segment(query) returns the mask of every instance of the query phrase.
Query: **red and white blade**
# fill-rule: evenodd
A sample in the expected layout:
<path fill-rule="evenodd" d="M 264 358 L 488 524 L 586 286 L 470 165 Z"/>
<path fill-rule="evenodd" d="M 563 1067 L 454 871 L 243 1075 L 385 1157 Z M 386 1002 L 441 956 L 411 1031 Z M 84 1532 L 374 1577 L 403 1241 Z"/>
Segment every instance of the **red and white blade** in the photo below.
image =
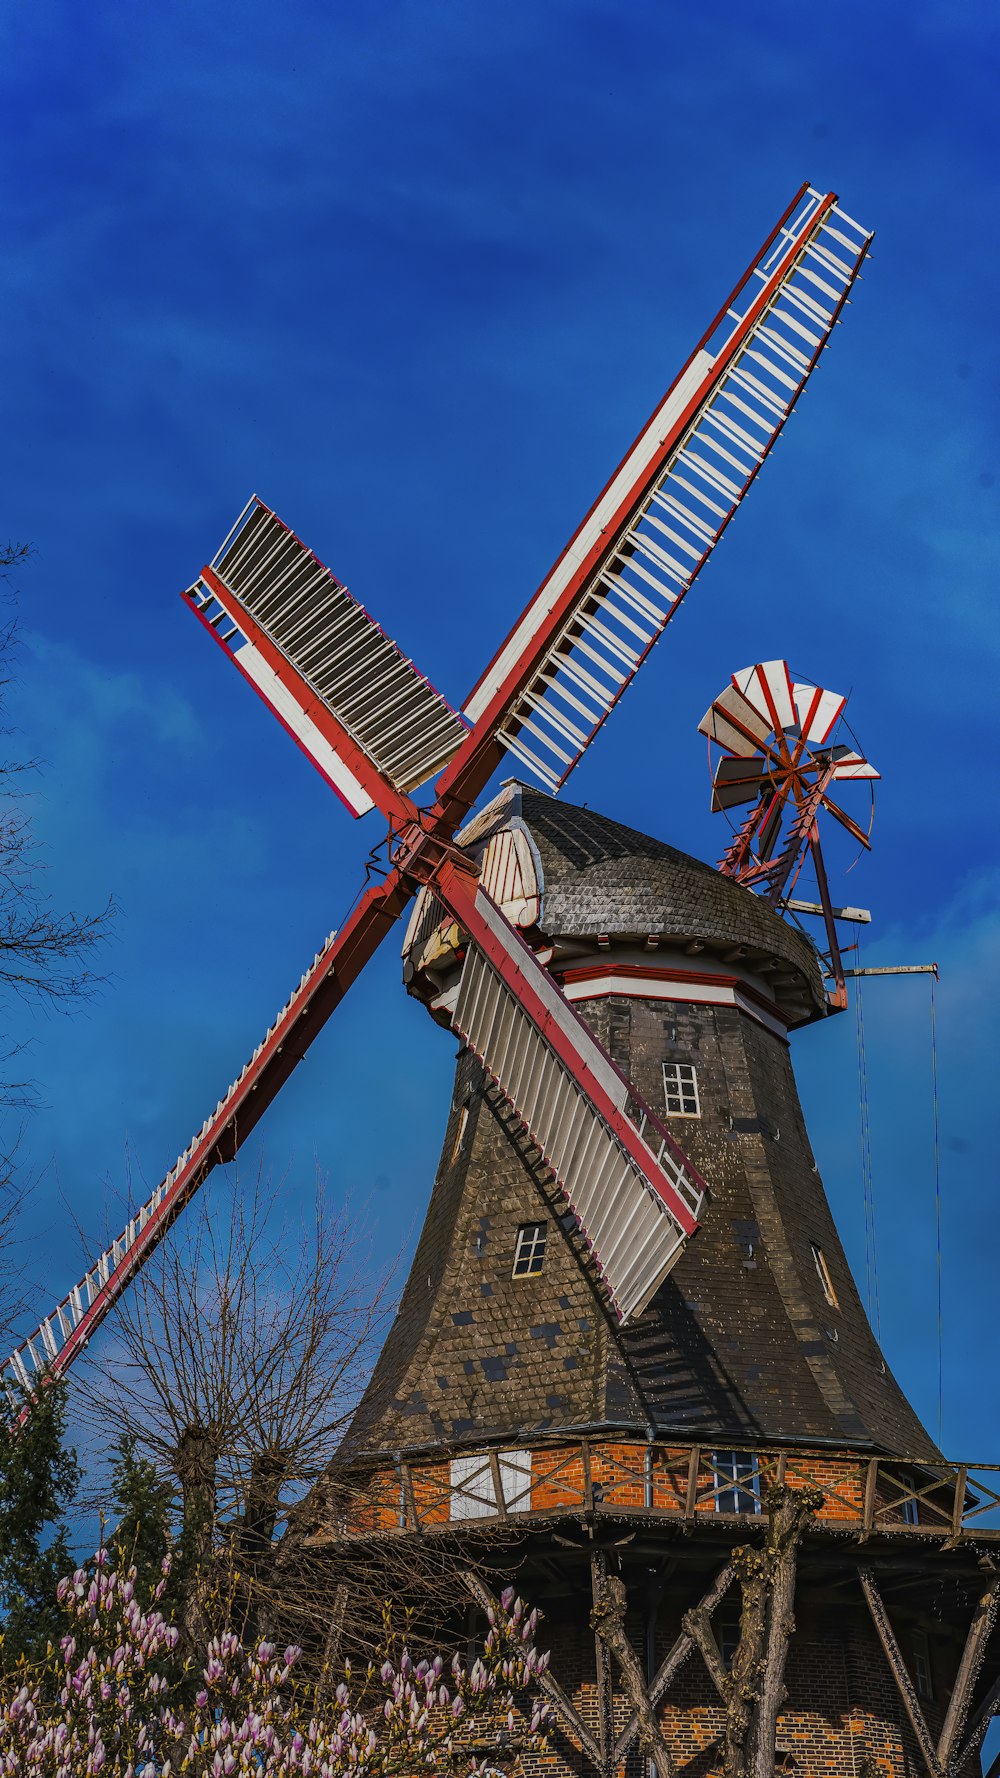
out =
<path fill-rule="evenodd" d="M 758 710 L 736 686 L 730 685 L 716 698 L 699 725 L 699 731 L 740 758 L 753 758 L 767 742 L 771 731 L 771 722 L 766 714 L 762 716 Z"/>
<path fill-rule="evenodd" d="M 766 721 L 771 732 L 777 733 L 785 731 L 796 725 L 798 719 L 794 702 L 792 682 L 786 662 L 781 660 L 755 664 L 733 674 L 733 684 L 743 694 L 762 720 Z"/>
<path fill-rule="evenodd" d="M 469 803 L 495 765 L 497 748 L 505 748 L 551 791 L 561 785 L 637 671 L 721 536 L 765 460 L 831 335 L 869 245 L 871 234 L 842 212 L 833 197 L 804 187 L 789 207 L 467 700 L 465 710 L 474 732 L 444 774 L 438 793 Z"/>
<path fill-rule="evenodd" d="M 554 1176 L 599 1267 L 616 1312 L 624 1322 L 642 1311 L 696 1229 L 707 1187 L 666 1129 L 641 1102 L 548 974 L 481 887 L 464 889 L 453 880 L 438 883 L 437 892 L 471 935 L 452 1017 L 455 1028 L 478 1056 Z"/>
<path fill-rule="evenodd" d="M 410 894 L 394 873 L 366 893 L 341 931 L 330 935 L 245 1066 L 170 1171 L 117 1238 L 0 1367 L 0 1388 L 6 1387 L 12 1415 L 16 1418 L 41 1375 L 64 1375 L 213 1168 L 235 1154 L 405 906 Z"/>
<path fill-rule="evenodd" d="M 796 683 L 793 689 L 797 722 L 803 739 L 809 746 L 821 746 L 827 741 L 846 705 L 846 697 L 822 688 Z"/>
<path fill-rule="evenodd" d="M 835 765 L 833 775 L 835 779 L 860 780 L 880 780 L 880 774 L 868 760 L 854 750 L 843 747 L 834 749 Z"/>
<path fill-rule="evenodd" d="M 185 596 L 281 721 L 356 816 L 392 801 L 392 793 L 407 794 L 436 774 L 450 760 L 468 734 L 464 723 L 323 563 L 255 496 L 205 573 Z"/>

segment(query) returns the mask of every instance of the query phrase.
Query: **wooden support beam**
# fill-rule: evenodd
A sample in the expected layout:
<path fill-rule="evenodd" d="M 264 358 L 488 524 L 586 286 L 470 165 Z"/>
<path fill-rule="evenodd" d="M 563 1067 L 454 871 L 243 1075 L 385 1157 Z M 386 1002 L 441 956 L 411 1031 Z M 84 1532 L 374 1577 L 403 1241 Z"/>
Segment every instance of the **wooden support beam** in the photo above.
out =
<path fill-rule="evenodd" d="M 1000 1715 L 1000 1679 L 998 1679 L 988 1693 L 976 1712 L 971 1728 L 960 1751 L 953 1761 L 952 1771 L 958 1773 L 965 1769 L 966 1764 L 979 1749 L 994 1716 Z M 991 1765 L 989 1778 L 1000 1769 L 1000 1764 L 996 1761 Z"/>
<path fill-rule="evenodd" d="M 591 1620 L 598 1643 L 617 1664 L 624 1689 L 639 1719 L 638 1736 L 640 1748 L 656 1766 L 657 1778 L 675 1778 L 676 1766 L 664 1740 L 655 1709 L 650 1700 L 646 1680 L 635 1652 L 625 1630 L 627 1600 L 625 1586 L 618 1577 L 608 1575 L 603 1557 L 596 1553 L 593 1559 L 594 1602 Z M 609 1717 L 606 1743 L 608 1770 L 613 1771 L 617 1765 L 612 1707 Z"/>
<path fill-rule="evenodd" d="M 872 1571 L 864 1568 L 859 1571 L 859 1578 L 873 1623 L 898 1689 L 919 1749 L 930 1778 L 944 1778 L 937 1756 L 937 1750 L 932 1739 L 921 1707 L 890 1623 Z"/>
<path fill-rule="evenodd" d="M 578 1744 L 584 1755 L 598 1773 L 603 1771 L 600 1749 L 583 1723 L 571 1701 L 550 1671 L 546 1670 L 537 1680 L 539 1690 L 549 1703 L 564 1729 Z M 501 1609 L 491 1590 L 481 1577 L 472 1570 L 464 1570 L 462 1578 L 471 1596 L 484 1611 L 497 1613 Z"/>
<path fill-rule="evenodd" d="M 648 1686 L 648 1693 L 651 1704 L 655 1707 L 663 1697 L 695 1645 L 690 1635 L 682 1629 Z M 719 1572 L 697 1608 L 709 1617 L 729 1589 L 734 1576 L 734 1567 L 728 1562 Z M 639 1712 L 633 1711 L 616 1742 L 614 1751 L 616 1766 L 623 1760 L 634 1740 L 639 1728 Z"/>
<path fill-rule="evenodd" d="M 962 1737 L 973 1693 L 989 1640 L 995 1624 L 1000 1596 L 1000 1576 L 993 1575 L 979 1600 L 973 1615 L 937 1749 L 937 1758 L 942 1771 L 948 1772 L 954 1750 Z"/>

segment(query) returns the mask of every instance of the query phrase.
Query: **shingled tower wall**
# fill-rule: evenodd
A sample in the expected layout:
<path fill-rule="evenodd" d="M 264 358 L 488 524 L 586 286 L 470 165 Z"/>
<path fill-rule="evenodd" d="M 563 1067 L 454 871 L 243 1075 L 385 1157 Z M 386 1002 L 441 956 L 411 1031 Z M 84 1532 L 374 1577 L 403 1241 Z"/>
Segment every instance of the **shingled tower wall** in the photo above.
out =
<path fill-rule="evenodd" d="M 722 1735 L 734 1709 L 729 1664 L 738 1637 L 739 1546 L 760 1544 L 784 1514 L 796 1523 L 771 1569 L 775 1595 L 790 1583 L 797 1610 L 768 1652 L 791 1645 L 787 1670 L 768 1704 L 766 1679 L 745 1738 L 748 1772 L 871 1773 L 978 1771 L 978 1742 L 962 1750 L 989 1689 L 980 1669 L 997 1596 L 983 1600 L 983 1545 L 963 1533 L 956 1483 L 887 1367 L 870 1329 L 810 1149 L 790 1063 L 788 1032 L 827 1013 L 816 955 L 808 941 L 745 889 L 663 843 L 514 783 L 461 837 L 479 855 L 500 831 L 527 840 L 534 881 L 519 884 L 521 923 L 616 1063 L 672 1129 L 713 1190 L 702 1228 L 644 1312 L 625 1329 L 616 1321 L 580 1231 L 471 1054 L 460 1052 L 444 1147 L 425 1223 L 395 1321 L 339 1459 L 369 1479 L 380 1507 L 376 1534 L 464 1539 L 471 1593 L 482 1607 L 505 1570 L 544 1612 L 564 1706 L 549 1770 L 637 1771 L 640 1744 L 661 1775 L 723 1771 Z M 544 1231 L 541 1267 L 517 1266 L 519 1230 Z M 689 1115 L 675 1116 L 665 1095 L 683 1079 Z M 503 1550 L 490 1555 L 489 1525 L 504 1525 Z M 410 950 L 407 971 L 420 989 L 420 961 Z"/>

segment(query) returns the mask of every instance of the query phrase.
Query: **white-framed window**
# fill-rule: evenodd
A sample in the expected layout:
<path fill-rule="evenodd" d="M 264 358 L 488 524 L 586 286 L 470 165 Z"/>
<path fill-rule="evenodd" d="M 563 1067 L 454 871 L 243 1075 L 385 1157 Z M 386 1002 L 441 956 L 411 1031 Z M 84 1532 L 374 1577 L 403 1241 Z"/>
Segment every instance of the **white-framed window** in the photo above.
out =
<path fill-rule="evenodd" d="M 759 1472 L 755 1456 L 751 1452 L 722 1450 L 712 1453 L 715 1476 L 715 1510 L 720 1513 L 760 1513 L 761 1508 Z"/>
<path fill-rule="evenodd" d="M 912 1640 L 913 1664 L 913 1676 L 915 1688 L 919 1696 L 926 1700 L 933 1700 L 933 1682 L 927 1633 L 922 1630 L 914 1630 Z"/>
<path fill-rule="evenodd" d="M 664 1061 L 663 1066 L 663 1080 L 666 1111 L 669 1116 L 700 1117 L 700 1105 L 695 1065 L 674 1061 Z"/>
<path fill-rule="evenodd" d="M 454 1520 L 497 1517 L 499 1511 L 490 1455 L 480 1452 L 452 1457 L 450 1464 L 450 1518 Z M 529 1451 L 510 1450 L 498 1452 L 498 1465 L 504 1506 L 508 1512 L 527 1511 L 531 1504 L 531 1455 Z"/>
<path fill-rule="evenodd" d="M 515 1278 L 538 1275 L 543 1269 L 547 1239 L 547 1224 L 543 1222 L 520 1224 L 517 1232 L 511 1277 Z"/>
<path fill-rule="evenodd" d="M 827 1304 L 839 1310 L 839 1301 L 824 1254 L 820 1246 L 815 1242 L 810 1242 L 815 1267 Z"/>

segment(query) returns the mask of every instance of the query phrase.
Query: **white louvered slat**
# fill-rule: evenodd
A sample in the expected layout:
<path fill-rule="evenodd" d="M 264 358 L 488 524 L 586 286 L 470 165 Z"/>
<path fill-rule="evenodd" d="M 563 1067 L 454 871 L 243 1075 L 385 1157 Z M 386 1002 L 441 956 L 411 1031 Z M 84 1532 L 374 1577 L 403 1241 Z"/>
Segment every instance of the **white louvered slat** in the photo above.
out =
<path fill-rule="evenodd" d="M 811 190 L 797 216 L 785 227 L 742 291 L 740 306 L 728 310 L 729 331 L 696 356 L 605 493 L 466 706 L 466 715 L 476 721 L 518 652 L 555 605 L 573 570 L 602 535 L 601 520 L 610 518 L 652 432 L 662 440 L 700 389 L 704 395 L 665 461 L 638 494 L 636 508 L 584 585 L 532 677 L 515 695 L 497 736 L 504 747 L 550 790 L 557 791 L 632 678 L 716 544 L 780 432 L 831 332 L 870 243 L 871 234 L 834 206 L 823 214 L 820 194 Z M 581 715 L 578 664 L 582 655 L 588 672 L 588 730 L 582 744 L 565 726 L 571 712 Z M 765 296 L 761 312 L 748 324 L 751 307 Z M 636 609 L 646 629 L 635 629 Z M 641 593 L 644 608 L 630 602 Z M 799 249 L 781 270 L 791 248 Z"/>
<path fill-rule="evenodd" d="M 255 498 L 248 506 L 210 566 L 225 587 L 319 697 L 377 771 L 399 791 L 411 792 L 437 773 L 455 753 L 468 733 L 462 720 L 336 578 L 264 504 Z M 265 664 L 250 658 L 255 652 L 236 629 L 222 639 L 237 642 L 231 652 L 296 734 L 302 723 L 274 693 L 273 678 Z M 222 625 L 222 614 L 213 614 L 212 592 L 200 582 L 190 591 L 197 608 L 212 626 Z M 358 814 L 371 806 L 371 798 L 363 793 L 345 798 Z M 327 771 L 338 790 L 345 791 L 341 773 Z"/>
<path fill-rule="evenodd" d="M 703 1186 L 646 1108 L 634 1109 L 634 1097 L 586 1028 L 574 1016 L 546 976 L 550 1016 L 570 1030 L 570 1042 L 619 1110 L 631 1118 L 648 1158 L 646 1174 L 589 1098 L 574 1070 L 545 1039 L 518 996 L 476 944 L 469 943 L 452 1020 L 456 1029 L 483 1063 L 503 1097 L 551 1171 L 571 1207 L 603 1277 L 618 1315 L 625 1321 L 641 1311 L 678 1257 L 689 1235 L 654 1184 L 658 1173 L 696 1222 L 702 1206 Z M 502 924 L 480 891 L 475 906 L 486 913 L 492 932 L 502 937 Z"/>

